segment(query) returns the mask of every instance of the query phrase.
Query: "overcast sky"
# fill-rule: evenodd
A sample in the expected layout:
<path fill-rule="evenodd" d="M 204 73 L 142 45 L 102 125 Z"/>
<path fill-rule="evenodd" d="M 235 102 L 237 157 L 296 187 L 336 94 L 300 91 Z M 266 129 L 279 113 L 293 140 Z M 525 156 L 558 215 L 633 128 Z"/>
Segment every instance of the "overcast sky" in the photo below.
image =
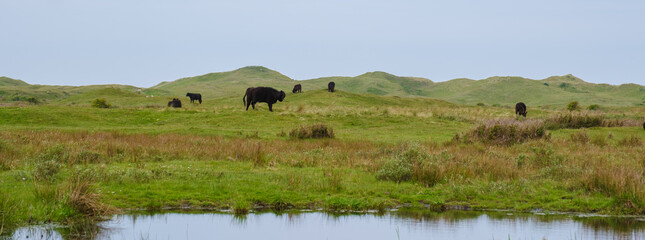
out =
<path fill-rule="evenodd" d="M 515 0 L 417 0 L 327 0 L 323 1 L 295 0 L 218 0 L 0 0 L 0 75 L 20 79 L 33 84 L 78 85 L 117 83 L 148 87 L 164 81 L 214 72 L 228 71 L 251 65 L 265 66 L 298 80 L 329 76 L 354 76 L 370 71 L 385 71 L 396 75 L 424 77 L 437 82 L 461 77 L 481 79 L 493 76 L 520 76 L 537 79 L 570 73 L 588 82 L 617 84 L 626 83 L 645 84 L 645 0 L 556 0 L 529 1 Z"/>

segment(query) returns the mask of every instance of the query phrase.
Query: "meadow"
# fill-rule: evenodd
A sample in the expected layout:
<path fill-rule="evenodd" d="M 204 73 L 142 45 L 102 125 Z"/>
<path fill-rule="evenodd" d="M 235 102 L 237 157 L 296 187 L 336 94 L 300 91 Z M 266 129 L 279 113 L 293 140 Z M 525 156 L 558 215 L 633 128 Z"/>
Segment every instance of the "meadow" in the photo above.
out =
<path fill-rule="evenodd" d="M 514 109 L 507 107 L 460 105 L 434 99 L 387 96 L 316 90 L 295 94 L 288 93 L 285 101 L 274 105 L 274 112 L 269 112 L 265 103 L 260 103 L 257 110 L 244 111 L 241 96 L 204 99 L 204 105 L 191 104 L 183 97 L 184 108 L 176 109 L 164 107 L 170 97 L 157 97 L 118 88 L 105 88 L 39 104 L 22 101 L 3 101 L 0 112 L 0 233 L 17 226 L 47 222 L 68 223 L 101 218 L 117 212 L 146 209 L 230 209 L 239 215 L 254 209 L 314 209 L 333 212 L 379 210 L 404 207 L 432 209 L 438 211 L 449 209 L 506 209 L 514 211 L 563 211 L 610 214 L 645 214 L 645 132 L 642 127 L 645 107 L 602 106 L 598 109 L 567 111 L 565 105 L 545 107 L 528 106 L 528 119 L 515 119 Z M 313 139 L 299 137 L 300 129 L 315 129 L 311 126 L 334 132 L 332 137 Z M 112 106 L 104 109 L 92 107 L 91 102 L 99 96 Z"/>

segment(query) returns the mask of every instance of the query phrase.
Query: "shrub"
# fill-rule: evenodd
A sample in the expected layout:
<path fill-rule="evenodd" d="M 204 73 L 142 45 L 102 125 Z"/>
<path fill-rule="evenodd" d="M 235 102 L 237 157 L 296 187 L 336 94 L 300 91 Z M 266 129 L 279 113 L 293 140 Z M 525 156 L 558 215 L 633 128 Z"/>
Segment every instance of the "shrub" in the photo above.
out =
<path fill-rule="evenodd" d="M 26 98 L 26 101 L 32 104 L 39 104 L 40 102 L 39 100 L 33 97 L 28 97 L 30 98 Z"/>
<path fill-rule="evenodd" d="M 485 106 L 485 104 L 481 102 L 480 102 L 475 105 L 479 106 Z"/>
<path fill-rule="evenodd" d="M 46 150 L 45 152 L 40 154 L 31 160 L 33 164 L 32 175 L 35 180 L 42 181 L 52 181 L 54 176 L 58 173 L 63 163 L 67 161 L 68 157 L 63 146 L 58 145 Z"/>
<path fill-rule="evenodd" d="M 463 140 L 466 141 L 478 141 L 486 143 L 499 144 L 510 144 L 519 143 L 535 139 L 544 139 L 549 137 L 545 130 L 544 124 L 542 120 L 534 119 L 520 121 L 513 119 L 494 119 L 481 123 L 481 124 L 464 135 Z"/>
<path fill-rule="evenodd" d="M 335 137 L 333 129 L 324 124 L 313 124 L 315 125 L 304 126 L 304 125 L 299 128 L 292 129 L 288 135 L 292 138 L 297 138 L 301 139 L 312 138 L 333 138 Z"/>
<path fill-rule="evenodd" d="M 42 181 L 51 181 L 54 179 L 54 175 L 58 173 L 61 167 L 61 164 L 60 164 L 54 160 L 47 160 L 45 161 L 41 161 L 36 163 L 33 170 L 32 171 L 32 176 L 33 176 L 35 180 Z"/>
<path fill-rule="evenodd" d="M 383 165 L 376 174 L 376 178 L 380 180 L 385 180 L 394 181 L 398 183 L 401 182 L 410 180 L 412 175 L 412 163 L 408 159 L 397 156 L 393 158 L 386 160 Z"/>
<path fill-rule="evenodd" d="M 567 106 L 567 110 L 572 111 L 580 110 L 579 109 L 579 103 L 577 101 L 574 101 L 570 102 Z"/>
<path fill-rule="evenodd" d="M 92 107 L 101 108 L 110 108 L 111 106 L 111 105 L 107 103 L 105 99 L 99 98 L 92 101 Z"/>
<path fill-rule="evenodd" d="M 394 181 L 398 183 L 412 180 L 416 182 L 421 183 L 429 187 L 433 186 L 440 182 L 444 179 L 445 171 L 437 162 L 446 161 L 453 157 L 449 154 L 443 153 L 436 155 L 430 155 L 421 149 L 418 145 L 414 144 L 413 145 L 405 144 L 401 150 L 395 153 L 395 155 L 390 158 L 385 160 L 376 174 L 376 178 L 380 180 L 385 180 Z"/>
<path fill-rule="evenodd" d="M 599 110 L 600 106 L 597 104 L 593 104 L 591 105 L 590 105 L 586 108 L 589 110 Z"/>

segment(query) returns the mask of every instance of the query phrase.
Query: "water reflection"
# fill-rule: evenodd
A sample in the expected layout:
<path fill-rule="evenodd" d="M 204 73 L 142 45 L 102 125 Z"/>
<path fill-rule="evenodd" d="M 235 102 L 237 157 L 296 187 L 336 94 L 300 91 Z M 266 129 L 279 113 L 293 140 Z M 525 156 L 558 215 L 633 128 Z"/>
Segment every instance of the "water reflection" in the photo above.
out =
<path fill-rule="evenodd" d="M 452 239 L 641 239 L 645 239 L 645 221 L 638 218 L 585 217 L 565 215 L 542 215 L 495 212 L 454 211 L 442 212 L 401 210 L 382 214 L 356 214 L 336 215 L 317 212 L 254 213 L 240 216 L 227 213 L 191 213 L 187 212 L 163 213 L 151 213 L 147 212 L 116 216 L 109 221 L 97 225 L 76 227 L 58 228 L 50 226 L 23 228 L 4 238 L 9 239 Z"/>

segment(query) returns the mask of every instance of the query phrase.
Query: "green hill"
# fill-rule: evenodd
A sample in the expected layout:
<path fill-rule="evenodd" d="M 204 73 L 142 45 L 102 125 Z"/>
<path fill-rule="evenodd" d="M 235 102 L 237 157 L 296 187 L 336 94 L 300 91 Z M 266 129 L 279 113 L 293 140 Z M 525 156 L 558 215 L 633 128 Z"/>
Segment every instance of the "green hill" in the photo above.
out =
<path fill-rule="evenodd" d="M 475 80 L 462 78 L 441 82 L 435 82 L 422 78 L 396 76 L 385 72 L 370 72 L 354 77 L 327 77 L 296 81 L 276 71 L 260 66 L 248 66 L 233 71 L 213 73 L 184 78 L 169 82 L 163 82 L 150 88 L 140 90 L 136 87 L 119 85 L 65 86 L 30 85 L 18 80 L 7 78 L 0 78 L 0 99 L 5 101 L 16 97 L 34 97 L 45 100 L 68 99 L 62 102 L 77 102 L 82 98 L 90 98 L 90 96 L 75 98 L 71 96 L 90 92 L 105 88 L 116 88 L 157 97 L 184 97 L 187 92 L 197 92 L 202 94 L 205 99 L 209 99 L 243 95 L 246 88 L 256 86 L 266 86 L 290 92 L 294 84 L 302 84 L 304 92 L 320 89 L 326 89 L 328 82 L 335 81 L 337 89 L 351 93 L 372 94 L 383 96 L 416 97 L 434 98 L 460 104 L 474 105 L 480 103 L 491 105 L 511 106 L 521 101 L 531 106 L 563 106 L 572 101 L 579 101 L 583 106 L 593 104 L 619 106 L 645 105 L 645 86 L 634 84 L 613 85 L 588 83 L 572 75 L 554 76 L 539 81 L 520 77 L 496 76 L 481 80 Z"/>
<path fill-rule="evenodd" d="M 563 105 L 575 100 L 584 105 L 594 104 L 607 105 L 641 105 L 645 103 L 645 87 L 634 84 L 625 84 L 618 86 L 588 83 L 572 75 L 555 76 L 542 80 L 534 80 L 518 77 L 493 77 L 477 81 L 466 79 L 459 79 L 438 83 L 432 86 L 428 96 L 463 104 L 474 104 L 478 103 L 506 105 L 511 106 L 521 101 L 534 106 L 557 105 Z"/>
<path fill-rule="evenodd" d="M 31 85 L 27 84 L 27 85 L 0 86 L 0 100 L 5 101 L 12 101 L 16 99 L 23 99 L 29 97 L 33 97 L 43 101 L 56 101 L 89 92 L 100 90 L 100 89 L 113 88 L 121 89 L 132 92 L 139 92 L 141 89 L 133 86 L 115 84 L 111 85 L 99 85 L 77 86 L 66 86 L 44 85 Z"/>
<path fill-rule="evenodd" d="M 196 92 L 200 93 L 206 98 L 211 98 L 240 95 L 240 97 L 244 95 L 246 88 L 256 86 L 263 86 L 272 87 L 289 93 L 297 82 L 294 80 L 280 73 L 261 66 L 249 66 L 232 71 L 216 73 L 211 73 L 199 76 L 184 78 L 169 82 L 164 82 L 143 91 L 148 94 L 155 95 L 182 97 L 188 92 Z"/>
<path fill-rule="evenodd" d="M 2 76 L 1 78 L 0 76 L 0 86 L 27 86 L 30 85 L 26 83 L 26 82 L 19 80 L 6 77 Z"/>
<path fill-rule="evenodd" d="M 433 82 L 427 79 L 408 77 L 400 77 L 387 73 L 386 72 L 375 72 L 370 72 L 354 77 L 327 77 L 301 81 L 303 85 L 303 90 L 316 89 L 326 89 L 328 83 L 332 81 L 335 82 L 337 88 L 350 92 L 359 93 L 368 93 L 385 96 L 427 96 L 428 94 L 427 90 L 432 86 Z"/>

